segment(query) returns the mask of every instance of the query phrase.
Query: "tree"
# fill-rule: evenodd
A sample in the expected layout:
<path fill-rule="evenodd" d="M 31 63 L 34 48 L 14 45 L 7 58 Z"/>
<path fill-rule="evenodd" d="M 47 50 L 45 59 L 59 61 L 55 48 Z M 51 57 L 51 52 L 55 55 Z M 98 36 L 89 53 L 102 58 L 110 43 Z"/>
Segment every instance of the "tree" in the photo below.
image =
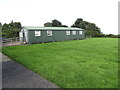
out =
<path fill-rule="evenodd" d="M 52 26 L 55 27 L 61 27 L 62 25 L 63 24 L 59 21 L 55 19 L 53 20 L 52 21 Z"/>
<path fill-rule="evenodd" d="M 3 23 L 2 30 L 2 37 L 9 37 L 9 32 L 8 28 L 9 30 L 9 25 L 5 23 L 4 25 Z"/>
<path fill-rule="evenodd" d="M 7 23 L 3 24 L 2 31 L 2 37 L 10 38 L 17 37 L 19 36 L 19 32 L 22 28 L 21 23 L 19 22 L 15 22 L 11 21 L 9 24 L 5 24 Z"/>
<path fill-rule="evenodd" d="M 78 18 L 75 22 L 74 26 L 75 24 L 75 26 L 79 26 L 80 23 L 84 21 L 83 20 L 82 18 Z"/>
<path fill-rule="evenodd" d="M 48 22 L 44 24 L 44 27 L 69 27 L 66 25 L 61 25 L 63 24 L 59 21 L 55 19 L 53 20 L 51 21 L 53 22 Z"/>
<path fill-rule="evenodd" d="M 0 23 L 0 28 L 2 25 L 0 21 Z"/>
<path fill-rule="evenodd" d="M 102 35 L 101 34 L 100 27 L 99 29 L 96 25 L 96 24 L 85 21 L 84 22 L 82 18 L 78 18 L 75 22 L 71 27 L 76 27 L 80 28 L 85 29 L 85 35 L 89 35 L 94 37 Z"/>
<path fill-rule="evenodd" d="M 0 37 L 2 37 L 2 25 L 0 21 Z"/>
<path fill-rule="evenodd" d="M 0 21 L 0 31 L 2 31 L 2 23 Z"/>
<path fill-rule="evenodd" d="M 48 22 L 44 24 L 44 27 L 52 27 L 52 23 Z"/>

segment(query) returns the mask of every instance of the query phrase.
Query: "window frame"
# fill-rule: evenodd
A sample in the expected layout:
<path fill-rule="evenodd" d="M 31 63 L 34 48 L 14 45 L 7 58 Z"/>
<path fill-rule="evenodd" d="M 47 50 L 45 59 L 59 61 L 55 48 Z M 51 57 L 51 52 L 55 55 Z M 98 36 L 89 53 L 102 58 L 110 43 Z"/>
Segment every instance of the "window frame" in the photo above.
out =
<path fill-rule="evenodd" d="M 47 37 L 48 36 L 52 36 L 53 34 L 52 35 L 52 30 L 47 30 Z M 48 33 L 51 32 L 50 35 Z"/>
<path fill-rule="evenodd" d="M 76 35 L 77 34 L 76 31 L 72 31 L 72 35 Z"/>
<path fill-rule="evenodd" d="M 84 33 L 81 31 L 79 31 L 79 34 L 82 35 Z"/>
<path fill-rule="evenodd" d="M 35 36 L 42 36 L 41 35 L 41 31 L 35 31 Z M 39 35 L 37 35 L 37 34 L 38 34 Z"/>
<path fill-rule="evenodd" d="M 70 31 L 66 31 L 66 35 L 70 35 Z"/>

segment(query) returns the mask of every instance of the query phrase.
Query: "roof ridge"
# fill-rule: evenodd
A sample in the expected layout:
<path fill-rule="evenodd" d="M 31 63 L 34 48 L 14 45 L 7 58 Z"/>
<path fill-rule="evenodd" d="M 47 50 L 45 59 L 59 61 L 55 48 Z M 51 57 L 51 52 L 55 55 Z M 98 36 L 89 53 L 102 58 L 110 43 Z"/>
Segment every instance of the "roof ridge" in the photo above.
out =
<path fill-rule="evenodd" d="M 35 26 L 23 26 L 23 28 L 30 29 L 55 29 L 53 30 L 57 29 L 62 30 L 63 29 L 67 30 L 70 29 L 75 30 L 73 29 L 78 30 L 85 30 L 80 28 L 74 27 L 47 27 Z"/>
<path fill-rule="evenodd" d="M 44 28 L 46 27 L 40 26 L 22 26 L 25 27 L 40 27 Z M 76 27 L 61 27 L 64 28 L 78 28 Z M 52 28 L 62 28 L 60 27 L 49 27 Z"/>

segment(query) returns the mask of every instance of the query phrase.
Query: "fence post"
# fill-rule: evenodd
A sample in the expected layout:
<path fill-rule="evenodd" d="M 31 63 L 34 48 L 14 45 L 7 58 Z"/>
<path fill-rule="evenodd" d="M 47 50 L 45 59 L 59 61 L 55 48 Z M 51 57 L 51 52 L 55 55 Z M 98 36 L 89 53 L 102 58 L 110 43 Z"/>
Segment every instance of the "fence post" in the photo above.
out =
<path fill-rule="evenodd" d="M 11 40 L 11 46 L 12 44 L 12 38 Z"/>
<path fill-rule="evenodd" d="M 16 43 L 17 41 L 17 36 L 15 39 Z"/>
<path fill-rule="evenodd" d="M 10 44 L 10 46 L 19 44 L 19 37 L 16 37 L 12 38 L 8 38 L 4 39 L 4 42 L 2 39 L 2 44 L 5 45 L 9 46 Z"/>

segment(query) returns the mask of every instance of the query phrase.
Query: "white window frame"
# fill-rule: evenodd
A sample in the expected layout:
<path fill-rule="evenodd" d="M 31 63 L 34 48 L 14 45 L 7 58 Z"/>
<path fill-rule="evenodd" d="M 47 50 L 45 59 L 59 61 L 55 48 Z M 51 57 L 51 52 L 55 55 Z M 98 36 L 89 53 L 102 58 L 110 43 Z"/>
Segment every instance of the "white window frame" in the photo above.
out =
<path fill-rule="evenodd" d="M 47 30 L 47 36 L 52 36 L 52 30 Z"/>
<path fill-rule="evenodd" d="M 35 36 L 41 36 L 41 31 L 35 31 Z"/>
<path fill-rule="evenodd" d="M 75 35 L 76 35 L 76 31 L 72 31 L 72 34 Z"/>
<path fill-rule="evenodd" d="M 70 35 L 70 31 L 66 31 L 66 35 Z"/>
<path fill-rule="evenodd" d="M 79 31 L 79 34 L 82 35 L 84 33 L 81 31 Z"/>

